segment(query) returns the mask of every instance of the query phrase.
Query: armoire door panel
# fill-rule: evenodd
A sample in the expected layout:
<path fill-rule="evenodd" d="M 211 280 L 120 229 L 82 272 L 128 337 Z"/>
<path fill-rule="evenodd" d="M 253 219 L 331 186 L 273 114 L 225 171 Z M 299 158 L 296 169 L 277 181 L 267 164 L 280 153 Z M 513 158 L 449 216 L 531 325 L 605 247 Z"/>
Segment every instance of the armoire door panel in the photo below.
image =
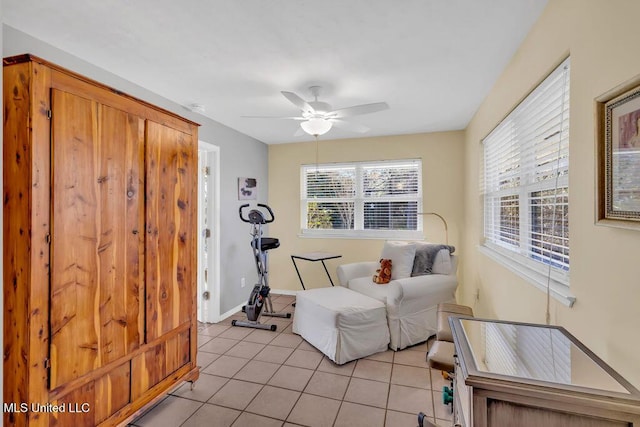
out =
<path fill-rule="evenodd" d="M 142 341 L 143 318 L 141 289 L 143 285 L 143 247 L 140 232 L 144 225 L 141 177 L 144 161 L 144 121 L 120 111 L 73 94 L 52 90 L 52 203 L 51 338 L 51 389 L 121 357 L 139 346 Z"/>
<path fill-rule="evenodd" d="M 143 396 L 150 388 L 157 384 L 166 377 L 166 342 L 161 342 L 143 353 L 138 355 L 131 360 L 131 396 L 132 400 L 136 400 Z"/>
<path fill-rule="evenodd" d="M 195 274 L 196 220 L 195 191 L 197 187 L 196 162 L 193 136 L 180 131 L 151 121 L 147 121 L 146 134 L 146 268 L 146 340 L 150 342 L 190 320 L 192 315 L 193 293 Z"/>
<path fill-rule="evenodd" d="M 143 238 L 144 220 L 144 189 L 142 180 L 144 172 L 144 120 L 107 106 L 100 105 L 100 162 L 97 180 L 102 214 L 100 218 L 98 251 L 100 260 L 100 300 L 99 304 L 102 332 L 99 337 L 103 364 L 113 361 L 139 347 L 144 338 L 144 269 L 144 242 Z"/>
<path fill-rule="evenodd" d="M 91 405 L 91 409 L 95 416 L 95 423 L 98 424 L 106 419 L 131 402 L 131 361 L 127 362 L 112 370 L 107 374 L 95 381 L 95 400 Z"/>
<path fill-rule="evenodd" d="M 96 423 L 94 407 L 92 405 L 95 401 L 96 397 L 95 392 L 95 383 L 92 381 L 78 388 L 56 401 L 51 402 L 54 406 L 64 408 L 64 411 L 56 412 L 52 411 L 49 417 L 49 426 L 54 427 L 66 427 L 70 426 L 79 427 L 95 427 Z M 90 405 L 83 405 L 87 403 Z"/>

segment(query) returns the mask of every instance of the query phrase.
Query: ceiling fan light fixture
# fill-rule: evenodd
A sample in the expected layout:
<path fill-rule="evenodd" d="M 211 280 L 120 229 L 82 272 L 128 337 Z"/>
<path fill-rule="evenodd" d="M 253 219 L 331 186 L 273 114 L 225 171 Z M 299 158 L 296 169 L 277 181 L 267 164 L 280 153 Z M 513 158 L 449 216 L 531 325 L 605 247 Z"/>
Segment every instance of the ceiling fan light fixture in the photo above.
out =
<path fill-rule="evenodd" d="M 311 118 L 310 120 L 304 121 L 300 123 L 301 128 L 308 134 L 314 136 L 319 136 L 324 134 L 328 132 L 332 127 L 332 123 L 326 119 L 320 118 Z"/>

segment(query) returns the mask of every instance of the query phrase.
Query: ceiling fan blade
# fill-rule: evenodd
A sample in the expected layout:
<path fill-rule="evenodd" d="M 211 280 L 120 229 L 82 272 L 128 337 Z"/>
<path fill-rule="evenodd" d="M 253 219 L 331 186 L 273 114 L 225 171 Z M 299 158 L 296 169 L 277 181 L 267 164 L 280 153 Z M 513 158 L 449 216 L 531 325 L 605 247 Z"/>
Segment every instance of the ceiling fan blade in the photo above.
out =
<path fill-rule="evenodd" d="M 240 117 L 244 118 L 248 118 L 269 119 L 273 119 L 290 120 L 294 120 L 301 121 L 306 120 L 305 118 L 301 117 L 290 117 L 270 116 L 241 116 Z"/>
<path fill-rule="evenodd" d="M 336 110 L 329 113 L 327 115 L 333 118 L 340 118 L 373 113 L 384 110 L 389 109 L 389 105 L 385 102 L 376 102 L 378 103 L 365 104 L 354 106 Z"/>
<path fill-rule="evenodd" d="M 298 128 L 294 134 L 295 137 L 306 135 L 306 132 L 300 127 L 298 127 Z"/>
<path fill-rule="evenodd" d="M 339 128 L 353 132 L 358 133 L 365 133 L 371 129 L 361 124 L 349 122 L 343 120 L 337 119 L 330 119 L 329 121 L 334 125 Z"/>
<path fill-rule="evenodd" d="M 282 95 L 286 97 L 288 100 L 299 108 L 304 112 L 314 113 L 315 112 L 314 108 L 310 106 L 307 102 L 296 94 L 292 92 L 285 91 L 281 91 Z"/>

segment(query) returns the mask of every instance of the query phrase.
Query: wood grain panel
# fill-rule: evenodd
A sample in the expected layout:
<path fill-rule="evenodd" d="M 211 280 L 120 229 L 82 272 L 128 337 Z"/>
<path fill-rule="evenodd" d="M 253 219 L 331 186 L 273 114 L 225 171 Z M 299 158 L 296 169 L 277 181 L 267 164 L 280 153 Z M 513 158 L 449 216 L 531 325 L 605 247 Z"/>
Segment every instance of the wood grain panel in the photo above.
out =
<path fill-rule="evenodd" d="M 113 108 L 101 105 L 99 119 L 98 163 L 96 176 L 98 204 L 96 223 L 98 239 L 97 243 L 99 304 L 95 313 L 98 317 L 96 322 L 100 330 L 98 337 L 98 347 L 101 353 L 100 366 L 115 360 L 137 348 L 141 344 L 143 323 L 140 307 L 140 291 L 143 281 L 141 263 L 143 246 L 139 236 L 144 224 L 140 175 L 143 170 L 144 138 L 144 121 Z"/>
<path fill-rule="evenodd" d="M 510 425 L 524 427 L 537 427 L 541 426 L 550 427 L 618 427 L 629 426 L 629 422 L 613 419 L 609 419 L 598 417 L 593 417 L 576 413 L 553 411 L 546 408 L 538 408 L 514 404 L 510 402 L 494 400 L 489 399 L 487 406 L 487 425 L 494 426 L 506 426 Z M 575 409 L 579 412 L 579 407 Z"/>
<path fill-rule="evenodd" d="M 190 365 L 186 365 L 167 377 L 150 389 L 135 398 L 132 403 L 122 410 L 114 414 L 113 418 L 123 421 L 122 425 L 132 421 L 137 418 L 145 412 L 147 408 L 163 399 L 167 393 L 169 393 L 181 386 L 183 381 L 193 381 L 197 380 L 199 373 L 197 368 L 193 369 Z"/>
<path fill-rule="evenodd" d="M 28 130 L 28 121 L 30 101 L 29 67 L 26 63 L 24 66 L 4 70 L 4 109 L 5 113 L 3 134 L 4 140 L 3 154 L 4 160 L 3 178 L 4 206 L 3 239 L 4 261 L 4 311 L 3 315 L 4 329 L 4 401 L 19 403 L 28 401 L 28 370 L 27 361 L 20 355 L 28 354 L 29 344 L 20 338 L 28 335 L 28 293 L 30 276 L 30 236 L 28 232 L 30 228 L 29 204 L 31 164 L 30 137 Z M 4 425 L 26 425 L 26 417 L 8 411 L 4 416 Z"/>
<path fill-rule="evenodd" d="M 30 64 L 21 65 L 3 69 L 3 107 L 4 115 L 3 140 L 3 191 L 4 195 L 3 216 L 3 254 L 4 260 L 3 287 L 4 309 L 3 313 L 4 369 L 3 402 L 47 401 L 47 370 L 44 364 L 48 354 L 47 342 L 49 249 L 46 239 L 49 229 L 49 123 L 47 119 L 48 97 L 39 98 L 47 93 L 50 76 L 46 68 Z M 43 425 L 48 420 L 46 414 L 24 414 L 7 412 L 3 414 L 4 425 L 24 426 L 30 418 L 32 425 Z"/>
<path fill-rule="evenodd" d="M 196 124 L 158 107 L 153 107 L 132 97 L 125 95 L 114 89 L 101 85 L 103 90 L 96 90 L 96 84 L 89 79 L 81 78 L 67 70 L 52 70 L 52 84 L 54 88 L 70 93 L 81 95 L 92 91 L 92 98 L 102 104 L 110 106 L 150 120 L 186 133 L 197 132 Z"/>
<path fill-rule="evenodd" d="M 141 344 L 143 324 L 140 293 L 142 283 L 142 242 L 139 234 L 143 224 L 140 175 L 143 168 L 143 121 L 125 113 L 76 95 L 53 90 L 53 237 L 51 303 L 51 387 L 55 388 L 123 356 Z"/>
<path fill-rule="evenodd" d="M 99 236 L 97 220 L 100 214 L 94 178 L 97 174 L 98 120 L 98 105 L 94 101 L 53 90 L 52 151 L 53 155 L 52 170 L 53 192 L 52 227 L 53 244 L 52 249 L 51 319 L 51 387 L 54 388 L 86 373 L 99 366 L 98 332 L 94 315 L 94 309 L 98 288 L 98 259 L 96 251 Z"/>
<path fill-rule="evenodd" d="M 165 343 L 162 342 L 144 353 L 139 355 L 132 359 L 131 364 L 131 373 L 132 377 L 131 386 L 131 392 L 132 400 L 136 400 L 146 393 L 150 389 L 161 381 L 166 375 L 166 350 Z"/>
<path fill-rule="evenodd" d="M 50 403 L 59 408 L 64 408 L 64 411 L 55 412 L 51 412 L 50 417 L 50 426 L 55 427 L 67 427 L 71 426 L 78 427 L 93 427 L 96 425 L 95 418 L 95 408 L 93 404 L 95 401 L 95 391 L 94 382 L 90 382 L 84 386 L 77 389 L 71 393 L 56 401 Z"/>
<path fill-rule="evenodd" d="M 147 120 L 146 135 L 146 192 L 147 196 L 146 215 L 146 340 L 150 342 L 183 323 L 188 322 L 192 315 L 192 308 L 195 301 L 196 217 L 197 160 L 194 140 L 192 136 L 168 127 Z"/>
<path fill-rule="evenodd" d="M 13 66 L 31 63 L 43 69 L 47 69 L 51 76 L 52 87 L 63 91 L 80 95 L 91 92 L 93 99 L 99 102 L 144 118 L 169 126 L 187 133 L 197 132 L 198 124 L 172 112 L 122 92 L 115 88 L 110 87 L 104 84 L 31 54 L 25 54 L 3 58 L 3 64 Z"/>
<path fill-rule="evenodd" d="M 180 333 L 171 339 L 167 340 L 166 345 L 166 370 L 163 377 L 165 377 L 184 365 L 190 361 L 190 330 L 187 330 Z"/>
<path fill-rule="evenodd" d="M 128 362 L 112 370 L 102 378 L 95 381 L 95 400 L 92 407 L 95 415 L 95 422 L 98 424 L 104 421 L 109 417 L 127 405 L 130 401 L 130 384 L 131 380 L 130 371 L 130 362 Z"/>

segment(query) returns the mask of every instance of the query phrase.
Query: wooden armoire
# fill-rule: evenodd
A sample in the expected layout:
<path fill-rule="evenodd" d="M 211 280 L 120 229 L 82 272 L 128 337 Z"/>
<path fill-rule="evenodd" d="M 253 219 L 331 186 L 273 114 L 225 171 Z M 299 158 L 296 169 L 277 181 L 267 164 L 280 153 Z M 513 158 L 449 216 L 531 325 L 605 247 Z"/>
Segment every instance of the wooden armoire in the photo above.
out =
<path fill-rule="evenodd" d="M 71 426 L 117 425 L 138 413 L 143 406 L 158 399 L 185 380 L 194 382 L 199 375 L 196 364 L 197 138 L 197 124 L 33 56 L 23 55 L 4 59 L 3 97 L 4 101 L 3 197 L 4 201 L 4 425 Z"/>

